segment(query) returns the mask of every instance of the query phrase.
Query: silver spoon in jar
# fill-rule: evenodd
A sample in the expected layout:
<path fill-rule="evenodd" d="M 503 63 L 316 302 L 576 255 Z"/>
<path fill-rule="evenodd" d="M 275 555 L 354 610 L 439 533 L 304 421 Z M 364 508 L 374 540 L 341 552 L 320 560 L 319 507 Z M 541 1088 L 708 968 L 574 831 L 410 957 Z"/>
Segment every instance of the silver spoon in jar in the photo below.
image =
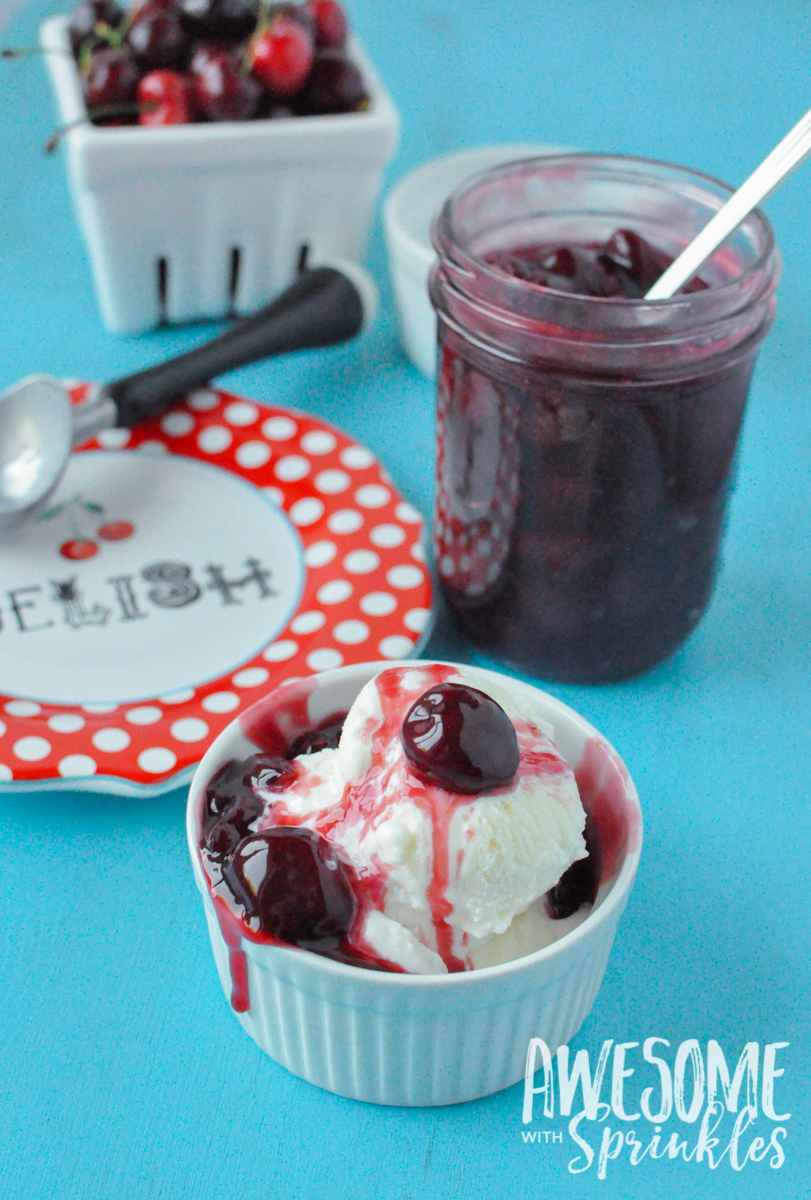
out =
<path fill-rule="evenodd" d="M 672 298 L 676 293 L 739 226 L 748 215 L 774 191 L 811 152 L 811 111 L 809 111 L 774 149 L 664 272 L 645 296 L 645 300 L 663 300 Z"/>
<path fill-rule="evenodd" d="M 368 275 L 358 266 L 341 262 L 335 266 L 321 266 L 306 271 L 281 295 L 257 313 L 236 324 L 217 337 L 173 359 L 101 387 L 75 407 L 63 383 L 45 374 L 28 377 L 0 395 L 0 533 L 16 527 L 43 505 L 60 480 L 73 449 L 110 427 L 130 427 L 170 409 L 181 395 L 227 371 L 283 353 L 335 344 L 351 339 L 372 321 L 376 305 L 376 287 Z"/>

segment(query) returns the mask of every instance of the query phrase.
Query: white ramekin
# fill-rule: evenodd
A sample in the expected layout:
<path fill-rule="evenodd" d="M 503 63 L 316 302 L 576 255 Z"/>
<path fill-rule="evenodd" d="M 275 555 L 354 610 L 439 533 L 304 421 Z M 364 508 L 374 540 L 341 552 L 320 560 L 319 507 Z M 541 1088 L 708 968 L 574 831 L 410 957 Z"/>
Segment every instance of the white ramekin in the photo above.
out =
<path fill-rule="evenodd" d="M 361 262 L 383 171 L 395 151 L 400 121 L 392 101 L 356 40 L 350 40 L 349 52 L 361 69 L 371 101 L 368 111 L 343 115 L 167 126 L 160 128 L 100 128 L 85 121 L 64 136 L 72 204 L 88 249 L 101 316 L 109 332 L 125 335 L 141 333 L 165 320 L 174 323 L 251 313 L 294 280 L 304 254 L 311 265 L 339 259 Z M 87 116 L 77 67 L 69 52 L 68 17 L 55 17 L 42 23 L 40 38 L 48 67 L 62 122 L 80 121 Z"/>
<path fill-rule="evenodd" d="M 564 147 L 520 143 L 478 147 L 457 152 L 428 162 L 413 170 L 397 183 L 386 199 L 383 210 L 383 225 L 403 347 L 411 361 L 427 377 L 434 378 L 436 373 L 436 317 L 428 295 L 428 278 L 436 256 L 431 241 L 432 221 L 450 194 L 467 179 L 483 171 L 509 161 L 564 152 Z"/>
<path fill-rule="evenodd" d="M 624 845 L 612 881 L 601 888 L 595 908 L 580 926 L 544 950 L 499 966 L 444 976 L 421 976 L 371 971 L 334 962 L 306 951 L 258 944 L 242 939 L 241 948 L 247 955 L 250 1010 L 237 1016 L 244 1029 L 268 1055 L 296 1075 L 339 1095 L 382 1104 L 419 1106 L 446 1105 L 489 1095 L 523 1078 L 529 1039 L 540 1036 L 553 1051 L 574 1037 L 592 1007 L 604 973 L 618 923 L 632 886 L 641 848 L 641 815 L 635 787 L 615 752 L 580 715 L 539 689 L 492 672 L 483 672 L 506 689 L 527 696 L 554 727 L 556 744 L 576 770 L 593 738 L 611 764 L 615 817 L 624 829 Z M 200 860 L 197 841 L 202 790 L 222 763 L 256 752 L 235 720 L 214 740 L 193 777 L 187 811 L 187 834 L 195 878 L 203 899 L 214 955 L 225 996 L 231 996 L 229 949 L 222 936 Z M 309 680 L 308 713 L 314 724 L 332 712 L 348 709 L 362 686 L 380 670 L 397 665 L 420 665 L 412 660 L 410 664 L 385 662 L 340 667 Z M 267 697 L 246 714 L 268 704 Z"/>

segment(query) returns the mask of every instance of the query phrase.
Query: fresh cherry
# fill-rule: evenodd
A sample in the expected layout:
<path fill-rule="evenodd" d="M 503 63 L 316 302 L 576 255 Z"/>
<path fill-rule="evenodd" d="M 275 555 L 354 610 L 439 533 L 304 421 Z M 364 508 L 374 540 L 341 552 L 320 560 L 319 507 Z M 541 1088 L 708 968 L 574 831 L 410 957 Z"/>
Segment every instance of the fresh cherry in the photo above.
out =
<path fill-rule="evenodd" d="M 257 4 L 241 0 L 179 0 L 179 6 L 184 26 L 192 36 L 205 40 L 224 42 L 239 42 L 248 37 L 255 30 L 257 14 Z"/>
<path fill-rule="evenodd" d="M 63 543 L 60 547 L 60 553 L 64 558 L 72 560 L 81 560 L 90 558 L 96 555 L 99 551 L 99 547 L 97 543 L 88 539 L 75 539 Z"/>
<path fill-rule="evenodd" d="M 246 120 L 256 116 L 263 96 L 262 86 L 257 80 L 243 73 L 238 59 L 229 47 L 216 44 L 206 44 L 198 47 L 192 56 L 191 71 L 195 77 L 194 96 L 197 109 L 203 119 L 209 121 Z"/>
<path fill-rule="evenodd" d="M 138 68 L 126 51 L 118 48 L 104 47 L 93 52 L 89 64 L 88 73 L 82 77 L 85 102 L 88 108 L 100 108 L 135 103 L 139 74 Z"/>
<path fill-rule="evenodd" d="M 223 868 L 223 877 L 249 921 L 257 920 L 261 932 L 282 942 L 322 952 L 334 950 L 351 926 L 355 910 L 355 901 L 346 868 L 331 845 L 317 833 L 303 828 L 284 827 L 260 831 L 243 838 Z"/>
<path fill-rule="evenodd" d="M 300 735 L 293 743 L 289 751 L 290 758 L 315 753 L 324 749 L 337 749 L 347 713 L 341 712 L 332 714 L 324 719 L 317 728 Z"/>
<path fill-rule="evenodd" d="M 142 68 L 147 70 L 180 68 L 186 64 L 190 50 L 190 37 L 182 25 L 179 11 L 173 7 L 169 7 L 157 0 L 150 0 L 137 11 L 128 34 L 128 43 L 136 60 Z"/>
<path fill-rule="evenodd" d="M 193 120 L 194 87 L 192 79 L 183 73 L 167 70 L 158 70 L 144 75 L 138 84 L 137 97 L 141 109 L 138 122 L 145 126 L 159 126 L 185 124 Z M 113 522 L 101 527 L 98 534 L 108 540 L 121 540 L 131 535 L 135 528 L 128 522 Z"/>
<path fill-rule="evenodd" d="M 79 52 L 84 42 L 94 35 L 97 25 L 105 25 L 111 28 L 116 28 L 124 16 L 122 8 L 113 0 L 82 0 L 72 14 L 68 28 L 72 47 L 75 54 Z"/>
<path fill-rule="evenodd" d="M 571 916 L 584 905 L 593 905 L 596 898 L 600 875 L 600 858 L 598 833 L 593 817 L 587 816 L 584 836 L 588 857 L 576 861 L 564 873 L 558 882 L 545 896 L 544 902 L 547 913 L 552 918 L 558 920 Z"/>
<path fill-rule="evenodd" d="M 360 71 L 355 64 L 340 51 L 324 49 L 316 51 L 308 80 L 300 93 L 296 96 L 294 104 L 295 110 L 299 115 L 326 115 L 360 111 L 368 106 L 369 100 Z"/>
<path fill-rule="evenodd" d="M 313 17 L 316 29 L 316 37 L 318 46 L 334 49 L 343 49 L 346 42 L 348 30 L 348 23 L 342 6 L 335 0 L 308 0 L 304 6 Z"/>
<path fill-rule="evenodd" d="M 307 79 L 313 62 L 313 42 L 311 37 L 301 25 L 286 16 L 279 16 L 267 28 L 260 31 L 252 39 L 250 51 L 253 72 L 262 82 L 273 96 L 283 98 L 292 96 L 299 91 Z"/>
<path fill-rule="evenodd" d="M 119 521 L 107 522 L 100 526 L 97 531 L 97 536 L 106 541 L 119 541 L 124 540 L 132 535 L 135 531 L 135 527 L 128 521 L 120 520 Z M 141 88 L 146 79 L 151 78 L 147 75 L 139 86 L 138 98 L 141 99 Z"/>
<path fill-rule="evenodd" d="M 510 719 L 498 703 L 480 690 L 458 683 L 443 683 L 430 688 L 413 705 L 403 721 L 401 739 L 406 758 L 413 772 L 425 781 L 456 793 L 475 794 L 508 784 L 515 777 L 520 761 L 520 752 L 515 729 Z"/>

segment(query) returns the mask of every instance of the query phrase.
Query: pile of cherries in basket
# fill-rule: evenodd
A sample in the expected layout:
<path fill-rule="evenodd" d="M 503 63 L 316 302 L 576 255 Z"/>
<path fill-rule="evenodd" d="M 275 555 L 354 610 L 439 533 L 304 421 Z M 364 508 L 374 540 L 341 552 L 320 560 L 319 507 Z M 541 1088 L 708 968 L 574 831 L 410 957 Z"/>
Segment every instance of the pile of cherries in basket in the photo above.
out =
<path fill-rule="evenodd" d="M 267 0 L 145 0 L 126 12 L 113 0 L 82 0 L 69 22 L 71 42 L 81 75 L 85 101 L 92 120 L 98 124 L 136 124 L 148 126 L 361 112 L 370 103 L 360 71 L 346 53 L 347 19 L 338 0 L 305 0 L 301 3 L 271 3 Z"/>

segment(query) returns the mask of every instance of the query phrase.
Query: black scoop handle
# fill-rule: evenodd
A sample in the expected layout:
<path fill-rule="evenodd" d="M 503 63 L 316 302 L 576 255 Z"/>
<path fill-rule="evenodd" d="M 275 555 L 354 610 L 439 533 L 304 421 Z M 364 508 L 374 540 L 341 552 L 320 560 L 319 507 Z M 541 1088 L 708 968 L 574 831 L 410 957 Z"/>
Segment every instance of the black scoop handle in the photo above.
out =
<path fill-rule="evenodd" d="M 214 339 L 171 360 L 106 385 L 103 392 L 114 401 L 117 411 L 116 425 L 130 427 L 167 411 L 179 396 L 230 370 L 288 352 L 337 344 L 349 340 L 360 332 L 364 322 L 364 304 L 358 288 L 336 268 L 318 267 L 306 271 L 283 293 L 259 312 L 239 322 Z"/>

